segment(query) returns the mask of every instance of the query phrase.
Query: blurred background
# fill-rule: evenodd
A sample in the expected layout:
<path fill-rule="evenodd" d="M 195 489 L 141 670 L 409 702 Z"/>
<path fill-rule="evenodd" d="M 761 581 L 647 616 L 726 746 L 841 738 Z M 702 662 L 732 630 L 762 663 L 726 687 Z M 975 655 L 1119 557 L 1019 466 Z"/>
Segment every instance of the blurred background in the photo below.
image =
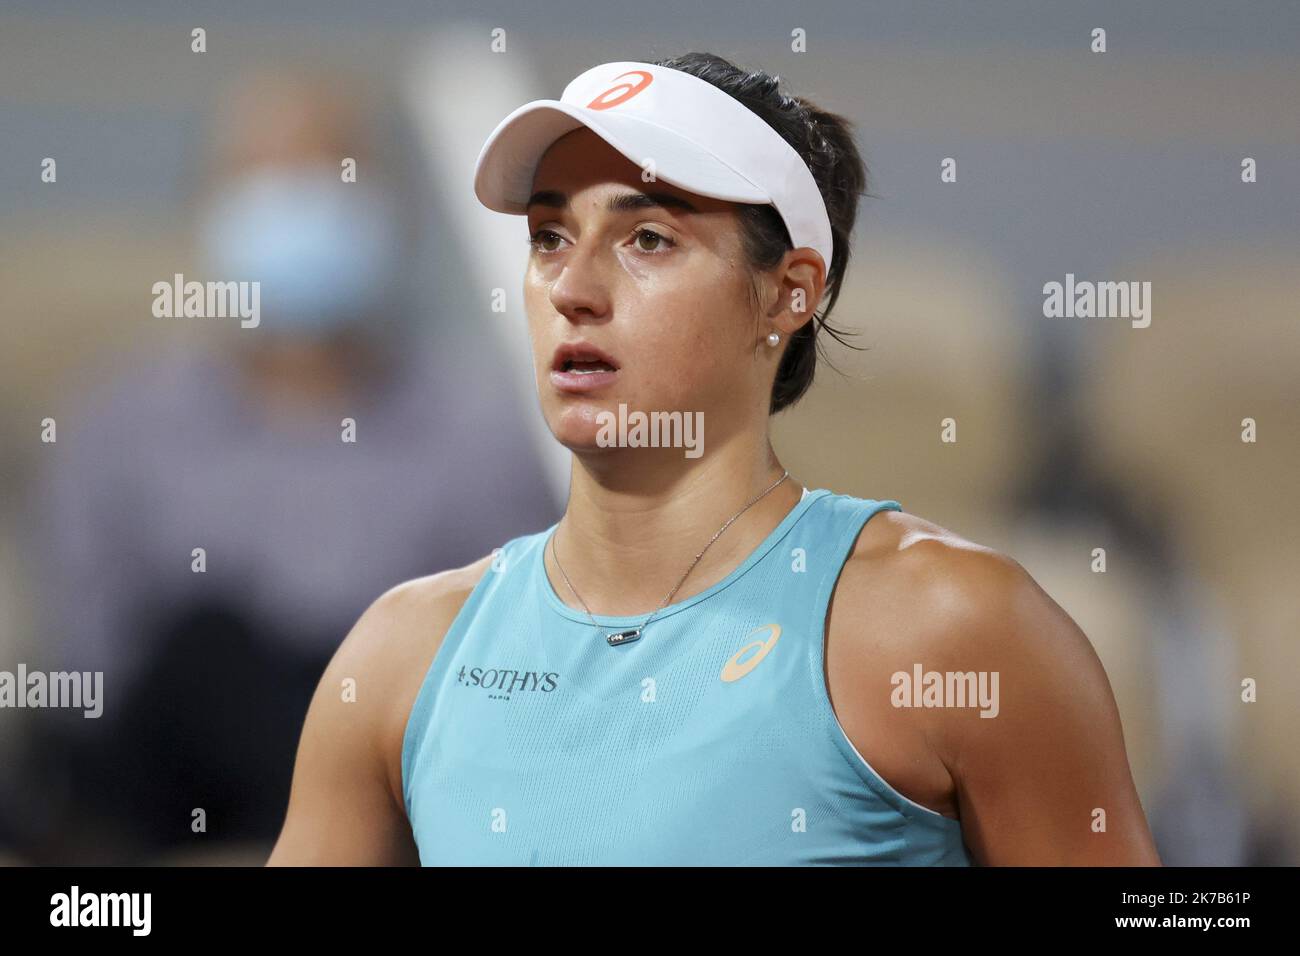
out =
<path fill-rule="evenodd" d="M 807 486 L 884 499 L 1017 558 L 1090 635 L 1113 683 L 1138 788 L 1166 864 L 1300 864 L 1300 495 L 1300 190 L 1300 8 L 1291 2 L 1004 3 L 667 1 L 636 13 L 594 2 L 334 3 L 78 3 L 8 1 L 0 26 L 0 670 L 101 670 L 110 705 L 95 721 L 68 710 L 0 709 L 0 859 L 7 863 L 262 863 L 280 826 L 304 709 L 325 662 L 365 606 L 394 583 L 470 561 L 561 516 L 568 455 L 551 440 L 535 403 L 519 290 L 526 253 L 523 222 L 479 207 L 469 181 L 480 144 L 503 115 L 600 62 L 706 50 L 783 77 L 791 89 L 853 120 L 871 173 L 846 286 L 832 317 L 866 352 L 829 343 L 814 391 L 775 423 L 777 451 Z M 262 320 L 156 317 L 153 284 L 260 276 Z M 1078 280 L 1151 282 L 1151 326 L 1116 318 L 1044 318 L 1043 285 Z M 356 160 L 356 184 L 339 189 L 342 159 Z M 207 809 L 208 832 L 191 831 L 193 806 Z M 339 440 L 347 417 L 356 419 L 356 443 Z M 1092 52 L 1094 28 L 1106 30 L 1106 53 Z M 940 441 L 945 419 L 956 422 L 957 442 Z M 956 182 L 940 181 L 946 158 L 956 160 Z"/>

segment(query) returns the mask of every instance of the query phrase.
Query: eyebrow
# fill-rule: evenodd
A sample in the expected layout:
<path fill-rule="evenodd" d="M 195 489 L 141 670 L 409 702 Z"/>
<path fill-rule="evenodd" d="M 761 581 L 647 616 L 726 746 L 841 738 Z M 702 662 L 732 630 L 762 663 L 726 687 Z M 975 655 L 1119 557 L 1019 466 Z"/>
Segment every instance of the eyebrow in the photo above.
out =
<path fill-rule="evenodd" d="M 664 192 L 628 192 L 611 197 L 606 206 L 607 212 L 616 213 L 652 208 L 662 208 L 675 209 L 695 214 L 699 211 L 692 203 L 675 195 Z M 532 195 L 526 205 L 526 212 L 536 205 L 559 209 L 569 208 L 568 196 L 559 190 L 541 190 Z"/>

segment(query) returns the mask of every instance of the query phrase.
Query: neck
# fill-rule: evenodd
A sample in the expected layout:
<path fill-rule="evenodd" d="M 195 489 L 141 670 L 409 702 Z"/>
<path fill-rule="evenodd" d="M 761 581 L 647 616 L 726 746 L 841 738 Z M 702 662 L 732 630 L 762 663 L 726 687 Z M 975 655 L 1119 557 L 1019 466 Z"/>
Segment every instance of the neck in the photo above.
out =
<path fill-rule="evenodd" d="M 565 602 L 581 612 L 583 603 L 596 615 L 650 615 L 724 523 L 780 478 L 784 470 L 764 435 L 760 445 L 736 441 L 714 446 L 707 458 L 687 460 L 680 449 L 622 448 L 595 455 L 574 455 L 568 506 L 553 541 L 563 568 L 583 600 L 576 598 L 556 566 L 550 546 L 543 557 L 555 592 Z M 771 532 L 799 501 L 803 487 L 792 476 L 747 509 L 706 551 L 669 603 L 677 603 L 712 586 L 734 570 Z"/>

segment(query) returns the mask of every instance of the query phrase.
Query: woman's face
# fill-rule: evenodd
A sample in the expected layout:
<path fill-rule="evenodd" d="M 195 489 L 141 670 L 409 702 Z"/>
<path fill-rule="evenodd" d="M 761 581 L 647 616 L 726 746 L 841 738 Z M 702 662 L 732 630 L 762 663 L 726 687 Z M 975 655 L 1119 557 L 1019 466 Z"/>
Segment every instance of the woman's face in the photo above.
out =
<path fill-rule="evenodd" d="M 763 344 L 770 327 L 758 321 L 733 204 L 693 194 L 661 181 L 642 182 L 640 169 L 584 126 L 553 143 L 536 170 L 526 223 L 533 241 L 524 283 L 525 300 L 542 411 L 559 442 L 576 451 L 599 450 L 600 412 L 618 414 L 620 402 L 631 412 L 703 412 L 705 448 L 744 423 L 765 422 L 777 351 Z"/>

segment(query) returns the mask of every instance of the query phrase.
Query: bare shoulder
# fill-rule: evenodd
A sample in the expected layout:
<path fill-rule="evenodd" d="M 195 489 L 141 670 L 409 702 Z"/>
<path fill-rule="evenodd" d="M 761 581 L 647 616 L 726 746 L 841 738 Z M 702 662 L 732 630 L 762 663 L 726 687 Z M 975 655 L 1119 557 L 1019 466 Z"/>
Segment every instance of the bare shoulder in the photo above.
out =
<path fill-rule="evenodd" d="M 842 569 L 836 596 L 837 611 L 853 617 L 855 612 L 879 614 L 881 607 L 905 612 L 912 625 L 908 629 L 913 640 L 922 641 L 925 650 L 969 652 L 974 645 L 1010 647 L 1030 634 L 1058 638 L 1033 625 L 1074 623 L 1013 556 L 970 540 L 953 531 L 917 515 L 898 511 L 883 511 L 874 515 L 865 525 Z"/>
<path fill-rule="evenodd" d="M 400 755 L 406 722 L 425 675 L 442 643 L 443 637 L 473 591 L 491 566 L 494 556 L 490 554 L 467 565 L 404 581 L 388 589 L 372 602 L 355 624 L 330 665 L 335 681 L 355 680 L 357 702 L 368 696 L 375 706 L 373 731 L 377 737 L 391 788 L 400 797 Z"/>
<path fill-rule="evenodd" d="M 1003 730 L 1020 715 L 1041 715 L 1043 701 L 1065 694 L 1100 716 L 1113 716 L 1114 706 L 1109 684 L 1092 644 L 1077 624 L 1014 557 L 968 539 L 929 520 L 904 512 L 880 511 L 867 522 L 843 568 L 834 603 L 842 639 L 902 670 L 920 664 L 925 671 L 956 673 L 996 672 L 1000 675 L 1004 709 L 1010 703 L 1014 710 L 998 723 Z M 928 736 L 949 765 L 956 762 L 971 733 L 989 726 L 975 714 L 940 708 L 928 722 Z"/>
<path fill-rule="evenodd" d="M 843 568 L 835 600 L 836 632 L 846 666 L 840 687 L 858 688 L 873 718 L 913 751 L 903 757 L 883 749 L 893 771 L 921 797 L 946 810 L 955 803 L 965 842 L 980 862 L 1019 865 L 1159 865 L 1159 861 L 1128 766 L 1119 712 L 1102 663 L 1084 632 L 1015 559 L 912 514 L 882 511 L 868 520 Z M 890 683 L 917 670 L 932 700 L 913 693 L 884 699 Z M 866 738 L 866 745 L 887 748 L 890 740 Z"/>
<path fill-rule="evenodd" d="M 363 612 L 336 651 L 320 679 L 308 709 L 298 747 L 285 822 L 268 861 L 269 865 L 374 865 L 418 862 L 418 852 L 406 819 L 401 777 L 401 749 L 406 719 L 428 667 L 436 655 L 449 626 L 491 563 L 491 555 L 467 566 L 404 582 L 384 592 Z"/>
<path fill-rule="evenodd" d="M 375 599 L 362 615 L 348 640 L 357 639 L 357 655 L 379 667 L 399 669 L 413 657 L 432 656 L 444 633 L 476 586 L 491 566 L 493 555 L 487 555 L 468 565 L 408 580 L 394 586 Z"/>
<path fill-rule="evenodd" d="M 861 564 L 874 561 L 887 562 L 894 568 L 921 571 L 925 565 L 963 565 L 966 572 L 993 571 L 995 567 L 1014 565 L 1013 559 L 991 548 L 972 541 L 945 527 L 906 511 L 882 510 L 873 515 L 863 528 L 849 557 L 850 563 Z"/>

